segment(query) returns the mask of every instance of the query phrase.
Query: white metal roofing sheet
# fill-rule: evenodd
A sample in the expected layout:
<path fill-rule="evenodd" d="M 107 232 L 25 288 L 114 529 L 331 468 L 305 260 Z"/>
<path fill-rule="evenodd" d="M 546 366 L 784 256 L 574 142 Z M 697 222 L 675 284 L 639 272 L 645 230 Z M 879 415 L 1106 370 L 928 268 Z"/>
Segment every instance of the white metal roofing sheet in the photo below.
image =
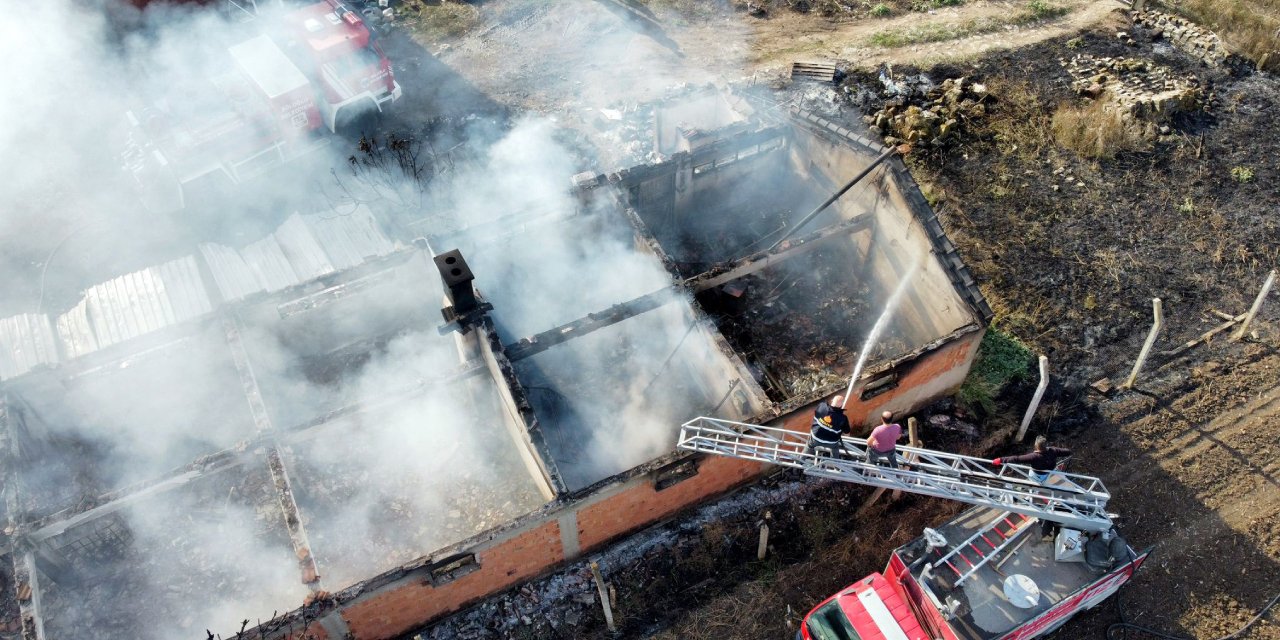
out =
<path fill-rule="evenodd" d="M 53 329 L 47 316 L 40 314 L 21 314 L 16 316 L 0 319 L 0 380 L 12 378 L 27 372 L 38 365 L 57 362 L 58 358 Z"/>
<path fill-rule="evenodd" d="M 307 281 L 334 272 L 335 269 L 321 246 L 300 214 L 295 213 L 288 218 L 274 234 L 284 254 L 288 259 L 300 281 Z"/>
<path fill-rule="evenodd" d="M 386 255 L 396 250 L 396 245 L 383 234 L 371 211 L 366 205 L 360 204 L 353 211 L 342 213 L 336 211 L 305 216 L 308 225 L 335 267 L 340 270 L 358 265 L 370 258 Z"/>
<path fill-rule="evenodd" d="M 212 311 L 212 305 L 202 282 L 194 256 L 185 257 L 117 277 L 89 288 L 80 302 L 56 320 L 57 332 L 69 357 L 74 357 L 191 319 Z"/>

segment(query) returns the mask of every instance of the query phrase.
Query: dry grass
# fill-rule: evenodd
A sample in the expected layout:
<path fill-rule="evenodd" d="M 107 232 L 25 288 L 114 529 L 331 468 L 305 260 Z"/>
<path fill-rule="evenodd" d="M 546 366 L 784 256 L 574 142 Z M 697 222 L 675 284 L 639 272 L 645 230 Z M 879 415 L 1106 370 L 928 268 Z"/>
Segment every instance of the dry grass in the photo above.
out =
<path fill-rule="evenodd" d="M 1169 3 L 1167 7 L 1216 32 L 1227 44 L 1231 50 L 1251 60 L 1261 68 L 1272 71 L 1280 70 L 1280 0 L 1183 0 Z"/>
<path fill-rule="evenodd" d="M 1060 17 L 1068 13 L 1070 8 L 1052 4 L 1044 0 L 1031 0 L 1021 10 L 1008 14 L 963 20 L 958 22 L 936 22 L 899 29 L 891 29 L 875 33 L 867 40 L 870 45 L 886 48 L 894 48 L 909 45 L 956 40 L 972 36 L 996 32 L 1010 26 L 1023 26 Z"/>
<path fill-rule="evenodd" d="M 1121 114 L 1101 101 L 1094 101 L 1084 106 L 1064 104 L 1054 113 L 1051 124 L 1054 139 L 1060 146 L 1073 151 L 1083 157 L 1093 159 L 1110 159 L 1120 152 L 1142 150 L 1150 146 L 1139 130 L 1125 121 Z"/>
<path fill-rule="evenodd" d="M 476 7 L 462 2 L 443 0 L 437 4 L 429 4 L 421 0 L 407 0 L 400 9 L 400 15 L 407 21 L 418 36 L 430 42 L 445 41 L 458 38 L 468 33 L 480 23 L 480 13 Z"/>

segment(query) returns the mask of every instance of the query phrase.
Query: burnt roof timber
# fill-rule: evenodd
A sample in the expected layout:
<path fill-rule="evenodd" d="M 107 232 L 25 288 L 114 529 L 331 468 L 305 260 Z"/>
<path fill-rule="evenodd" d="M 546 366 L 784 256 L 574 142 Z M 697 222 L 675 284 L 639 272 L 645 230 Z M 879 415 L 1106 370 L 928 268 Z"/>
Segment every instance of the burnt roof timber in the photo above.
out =
<path fill-rule="evenodd" d="M 677 284 L 610 307 L 505 346 L 506 355 L 513 362 L 538 354 L 575 338 L 639 315 L 681 298 L 677 293 L 682 288 L 695 293 L 704 291 L 781 263 L 794 257 L 806 254 L 826 241 L 870 228 L 874 221 L 874 214 L 867 212 L 845 221 L 821 229 L 770 251 L 761 251 L 736 261 L 719 265 L 708 271 L 684 280 Z"/>
<path fill-rule="evenodd" d="M 806 254 L 825 241 L 869 229 L 876 218 L 872 212 L 864 212 L 848 220 L 831 225 L 771 250 L 763 250 L 736 261 L 716 266 L 703 273 L 684 280 L 683 286 L 694 292 L 701 292 L 722 285 L 798 256 Z"/>

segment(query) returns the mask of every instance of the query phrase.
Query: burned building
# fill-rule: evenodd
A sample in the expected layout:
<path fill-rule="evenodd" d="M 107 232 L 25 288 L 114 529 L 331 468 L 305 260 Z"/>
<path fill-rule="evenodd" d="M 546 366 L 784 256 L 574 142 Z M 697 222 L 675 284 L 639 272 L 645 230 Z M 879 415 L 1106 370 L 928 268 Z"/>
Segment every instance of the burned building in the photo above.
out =
<path fill-rule="evenodd" d="M 1 594 L 24 639 L 67 639 L 93 628 L 99 637 L 186 638 L 256 627 L 257 637 L 390 638 L 514 585 L 769 472 L 759 464 L 674 452 L 678 426 L 698 414 L 806 429 L 813 403 L 844 388 L 862 349 L 870 349 L 849 408 L 856 424 L 885 408 L 907 412 L 959 387 L 991 312 L 900 159 L 855 133 L 808 113 L 782 111 L 721 92 L 696 92 L 651 111 L 655 163 L 606 174 L 577 176 L 556 201 L 411 237 L 398 237 L 367 208 L 292 217 L 272 235 L 242 247 L 202 245 L 198 253 L 87 289 L 80 305 L 54 317 L 28 314 L 0 321 L 2 405 L 8 585 Z M 880 341 L 862 344 L 898 289 L 904 292 Z M 574 255 L 609 255 L 608 268 L 584 273 Z M 867 175 L 828 207 L 807 215 L 862 171 Z"/>

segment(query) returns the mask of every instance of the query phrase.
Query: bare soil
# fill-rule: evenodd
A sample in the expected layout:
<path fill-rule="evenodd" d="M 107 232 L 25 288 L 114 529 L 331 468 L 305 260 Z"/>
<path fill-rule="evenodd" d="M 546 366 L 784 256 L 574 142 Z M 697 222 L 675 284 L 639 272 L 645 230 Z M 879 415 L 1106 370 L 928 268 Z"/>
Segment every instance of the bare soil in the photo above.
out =
<path fill-rule="evenodd" d="M 499 103 L 558 115 L 648 97 L 636 86 L 594 95 L 592 77 L 625 76 L 645 48 L 674 83 L 719 79 L 777 79 L 792 59 L 835 58 L 854 70 L 845 88 L 867 110 L 885 101 L 878 65 L 892 62 L 896 78 L 922 73 L 934 82 L 961 75 L 987 84 L 996 99 L 986 119 L 969 125 L 955 145 L 912 153 L 909 163 L 998 313 L 994 324 L 1050 358 L 1055 384 L 1032 429 L 1076 451 L 1072 469 L 1104 478 L 1130 544 L 1155 551 L 1123 596 L 1077 618 L 1054 635 L 1059 638 L 1101 638 L 1120 617 L 1178 635 L 1215 638 L 1235 631 L 1280 589 L 1280 397 L 1278 311 L 1272 299 L 1254 326 L 1255 335 L 1233 344 L 1224 335 L 1175 359 L 1161 353 L 1222 322 L 1208 312 L 1243 313 L 1280 250 L 1275 212 L 1280 141 L 1272 115 L 1280 112 L 1280 85 L 1274 76 L 1209 67 L 1141 34 L 1127 47 L 1115 35 L 1130 28 L 1115 2 L 1060 3 L 1071 10 L 1053 21 L 960 40 L 886 50 L 865 44 L 880 30 L 938 20 L 956 23 L 1013 9 L 1014 3 L 979 2 L 883 19 L 839 19 L 774 11 L 762 20 L 724 8 L 685 16 L 678 3 L 486 3 L 481 11 L 499 21 L 441 52 L 441 58 Z M 513 628 L 497 623 L 466 637 L 784 638 L 794 634 L 799 616 L 835 590 L 883 566 L 889 551 L 961 507 L 940 501 L 909 497 L 853 515 L 870 492 L 858 487 L 822 484 L 770 512 L 772 548 L 765 561 L 754 560 L 757 528 L 765 513 L 744 513 L 699 526 L 611 579 L 618 591 L 620 633 L 611 637 L 593 606 L 576 623 L 536 619 Z M 1059 60 L 1077 54 L 1139 57 L 1196 77 L 1210 97 L 1205 111 L 1180 116 L 1150 148 L 1101 161 L 1082 158 L 1054 143 L 1049 120 L 1060 104 L 1078 104 Z M 928 445 L 994 456 L 1024 448 L 1004 442 L 1026 402 L 1026 388 L 1013 388 L 983 426 L 989 437 L 982 442 L 948 441 L 926 432 Z M 1108 398 L 1087 390 L 1097 378 L 1124 379 L 1149 326 L 1152 297 L 1162 297 L 1167 325 L 1138 389 Z M 593 33 L 631 28 L 631 57 L 576 57 Z M 1241 638 L 1280 639 L 1280 614 L 1273 611 Z M 555 42 L 546 56 L 520 58 L 517 52 Z M 548 83 L 537 72 L 553 68 L 571 69 Z"/>

